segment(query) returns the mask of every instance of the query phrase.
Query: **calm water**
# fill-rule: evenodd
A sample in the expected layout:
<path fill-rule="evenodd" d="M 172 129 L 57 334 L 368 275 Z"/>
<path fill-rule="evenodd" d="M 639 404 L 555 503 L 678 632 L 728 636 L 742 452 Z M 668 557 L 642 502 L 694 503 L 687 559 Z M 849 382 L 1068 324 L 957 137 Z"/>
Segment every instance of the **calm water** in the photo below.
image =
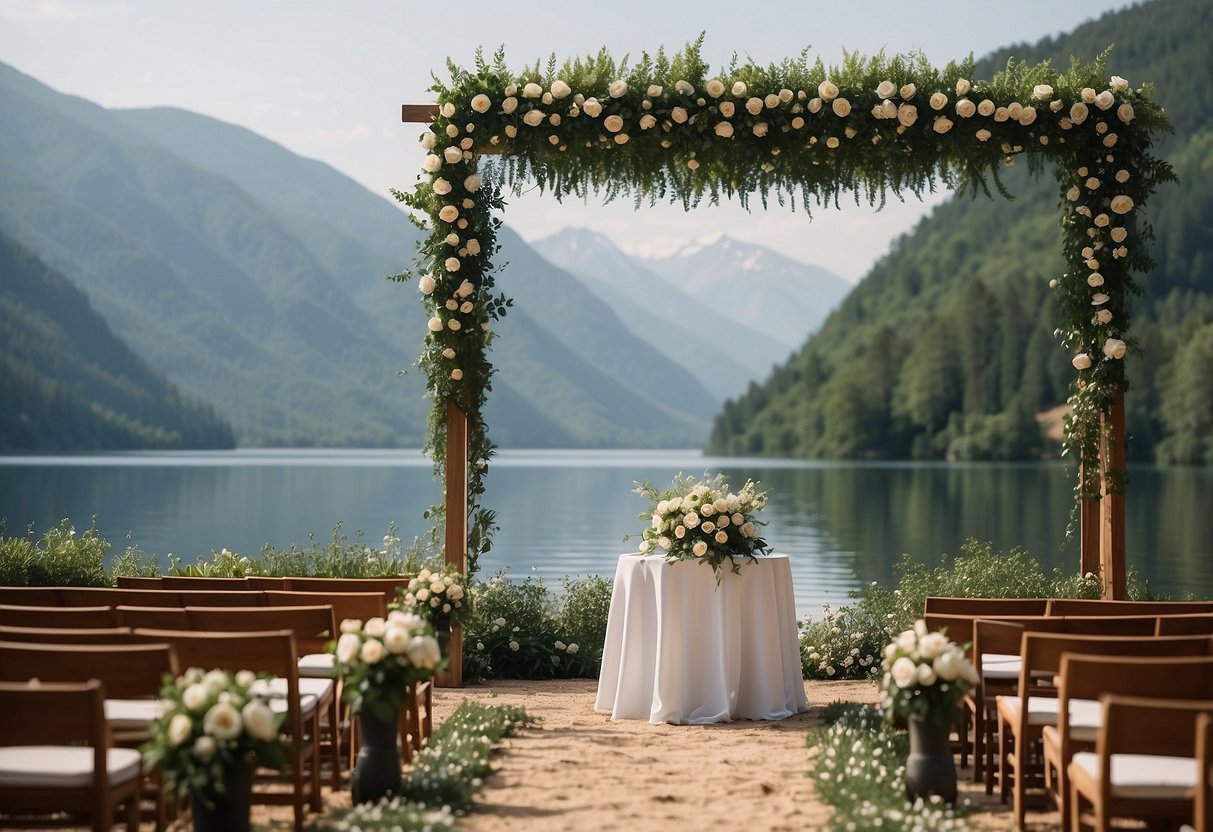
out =
<path fill-rule="evenodd" d="M 997 548 L 1024 547 L 1045 565 L 1077 571 L 1077 542 L 1065 540 L 1072 485 L 1064 466 L 1049 464 L 828 463 L 706 458 L 694 451 L 502 451 L 490 473 L 486 503 L 499 512 L 500 533 L 481 566 L 484 575 L 508 568 L 510 576 L 535 575 L 554 585 L 562 575 L 613 574 L 617 554 L 635 549 L 638 538 L 625 544 L 624 536 L 638 531 L 645 501 L 630 491 L 635 480 L 664 484 L 676 473 L 724 472 L 734 487 L 753 477 L 770 493 L 765 536 L 777 551 L 791 555 L 799 612 L 816 612 L 823 601 L 846 602 L 848 591 L 871 581 L 891 584 L 902 552 L 928 563 L 958 552 L 967 537 L 992 541 Z M 33 523 L 38 533 L 65 516 L 83 529 L 94 515 L 100 532 L 120 551 L 129 539 L 151 553 L 193 557 L 222 547 L 253 556 L 266 542 L 280 548 L 306 543 L 309 532 L 324 541 L 339 520 L 350 534 L 361 528 L 374 546 L 394 520 L 406 541 L 427 528 L 421 512 L 440 497 L 428 461 L 415 452 L 242 450 L 233 452 L 149 453 L 0 458 L 0 513 L 11 536 Z M 1131 471 L 1127 524 L 1129 563 L 1161 591 L 1213 595 L 1213 470 L 1136 468 Z"/>

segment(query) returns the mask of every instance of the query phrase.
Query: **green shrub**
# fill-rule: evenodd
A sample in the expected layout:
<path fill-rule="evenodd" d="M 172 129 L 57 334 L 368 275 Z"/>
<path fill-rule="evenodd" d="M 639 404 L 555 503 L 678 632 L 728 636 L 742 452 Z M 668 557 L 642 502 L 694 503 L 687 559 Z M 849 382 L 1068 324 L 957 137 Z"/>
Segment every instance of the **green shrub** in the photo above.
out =
<path fill-rule="evenodd" d="M 596 677 L 599 671 L 612 583 L 603 577 L 562 580 L 564 591 L 561 596 L 553 596 L 541 580 L 532 578 L 513 583 L 501 572 L 486 582 L 473 586 L 474 614 L 465 630 L 463 676 L 469 682 L 490 678 L 515 678 L 536 679 Z"/>
<path fill-rule="evenodd" d="M 25 537 L 8 538 L 2 535 L 3 528 L 0 524 L 0 585 L 17 586 L 105 586 L 110 583 L 104 567 L 104 559 L 111 545 L 96 531 L 95 522 L 82 535 L 78 535 L 68 519 L 63 519 L 58 526 L 48 529 L 39 540 L 34 540 L 34 528 L 30 526 Z"/>
<path fill-rule="evenodd" d="M 130 545 L 119 555 L 113 559 L 111 567 L 111 575 L 115 578 L 120 576 L 125 577 L 140 577 L 153 578 L 160 577 L 163 573 L 160 566 L 158 556 L 145 553 L 138 545 Z"/>

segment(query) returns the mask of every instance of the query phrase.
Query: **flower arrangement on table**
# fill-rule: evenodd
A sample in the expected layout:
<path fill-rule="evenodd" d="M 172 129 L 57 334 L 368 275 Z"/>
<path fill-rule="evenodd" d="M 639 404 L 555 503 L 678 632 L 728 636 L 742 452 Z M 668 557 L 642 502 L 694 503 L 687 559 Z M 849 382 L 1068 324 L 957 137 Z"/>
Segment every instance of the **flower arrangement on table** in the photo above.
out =
<path fill-rule="evenodd" d="M 350 704 L 355 714 L 365 707 L 381 720 L 395 720 L 408 685 L 430 679 L 439 670 L 443 660 L 431 625 L 415 613 L 393 609 L 386 618 L 376 617 L 363 622 L 357 619 L 344 619 L 340 625 L 341 636 L 329 646 L 335 656 L 334 674 L 344 680 L 343 696 Z"/>
<path fill-rule="evenodd" d="M 641 554 L 650 554 L 662 549 L 668 561 L 695 560 L 710 564 L 719 577 L 721 568 L 727 563 L 734 572 L 739 572 L 738 557 L 755 558 L 755 554 L 767 554 L 770 549 L 760 535 L 759 527 L 766 523 L 755 518 L 766 504 L 767 493 L 758 491 L 755 482 L 748 480 L 739 492 L 732 493 L 722 474 L 699 483 L 695 478 L 679 474 L 674 478 L 670 487 L 661 492 L 647 483 L 638 484 L 634 491 L 651 500 L 650 511 L 640 515 L 640 519 L 650 521 L 642 533 Z"/>
<path fill-rule="evenodd" d="M 958 716 L 961 703 L 965 695 L 978 681 L 975 669 L 965 655 L 963 648 L 950 641 L 944 633 L 936 631 L 928 632 L 924 621 L 919 620 L 912 629 L 903 632 L 884 649 L 882 706 L 888 720 L 918 718 L 950 725 Z"/>
<path fill-rule="evenodd" d="M 246 670 L 234 672 L 217 669 L 206 672 L 198 668 L 191 668 L 174 680 L 167 677 L 159 698 L 165 705 L 164 711 L 150 726 L 151 739 L 142 747 L 145 765 L 150 769 L 160 765 L 165 786 L 180 797 L 190 794 L 209 808 L 228 801 L 231 781 L 241 769 L 255 762 L 258 766 L 281 770 L 284 765 L 284 746 L 278 730 L 286 714 L 275 714 L 262 696 L 253 692 L 254 683 L 265 677 Z"/>
<path fill-rule="evenodd" d="M 472 612 L 471 595 L 468 591 L 467 576 L 453 569 L 439 568 L 435 569 L 423 568 L 400 593 L 400 608 L 406 612 L 411 612 L 427 620 L 439 631 L 447 630 L 452 626 L 462 626 L 470 619 Z"/>

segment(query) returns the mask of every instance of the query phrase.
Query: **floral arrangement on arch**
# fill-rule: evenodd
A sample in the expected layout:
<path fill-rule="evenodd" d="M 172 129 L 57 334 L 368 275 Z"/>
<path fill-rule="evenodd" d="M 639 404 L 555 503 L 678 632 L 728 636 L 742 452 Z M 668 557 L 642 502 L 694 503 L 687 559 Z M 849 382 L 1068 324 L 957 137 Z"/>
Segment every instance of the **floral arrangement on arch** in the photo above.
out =
<path fill-rule="evenodd" d="M 755 482 L 748 480 L 738 493 L 731 492 L 722 474 L 702 482 L 681 473 L 673 478 L 670 488 L 660 492 L 647 483 L 638 484 L 634 491 L 652 501 L 650 511 L 640 515 L 640 519 L 650 521 L 642 533 L 641 555 L 662 551 L 668 561 L 695 560 L 709 564 L 718 573 L 727 562 L 732 571 L 738 572 L 740 566 L 734 558 L 769 553 L 770 549 L 760 535 L 759 527 L 766 523 L 757 519 L 757 514 L 766 506 L 767 494 L 757 490 Z"/>
<path fill-rule="evenodd" d="M 961 647 L 950 641 L 942 631 L 928 631 L 924 620 L 918 620 L 913 628 L 902 632 L 885 648 L 882 665 L 884 669 L 882 707 L 888 720 L 918 718 L 951 725 L 958 717 L 963 697 L 978 681 L 976 670 Z"/>
<path fill-rule="evenodd" d="M 477 502 L 492 451 L 482 410 L 494 370 L 488 358 L 493 324 L 512 302 L 493 291 L 503 186 L 534 186 L 560 197 L 600 193 L 607 199 L 622 195 L 694 205 L 726 196 L 746 204 L 752 194 L 803 207 L 835 205 L 846 191 L 883 205 L 887 193 L 934 191 L 939 180 L 969 191 L 1000 189 L 999 169 L 1024 157 L 1034 169 L 1047 158 L 1056 164 L 1067 271 L 1052 283 L 1060 308 L 1058 336 L 1076 370 L 1064 443 L 1083 470 L 1078 496 L 1098 494 L 1105 478 L 1117 477 L 1100 462 L 1098 448 L 1117 388 L 1123 388 L 1134 274 L 1151 268 L 1146 244 L 1152 233 L 1140 210 L 1159 184 L 1175 180 L 1168 162 L 1151 154 L 1152 138 L 1170 126 L 1150 87 L 1105 74 L 1103 55 L 1060 72 L 1049 63 L 1012 63 L 990 80 L 974 79 L 972 59 L 937 68 L 920 55 L 863 57 L 849 53 L 839 67 L 810 61 L 807 53 L 769 66 L 737 62 L 713 72 L 701 56 L 703 36 L 674 55 L 645 53 L 632 65 L 615 61 L 605 49 L 589 57 L 510 70 L 501 50 L 489 61 L 480 51 L 469 70 L 448 63 L 452 79 L 432 86 L 438 108 L 419 139 L 426 152 L 416 187 L 395 195 L 429 222 L 429 236 L 419 244 L 415 268 L 394 277 L 402 281 L 416 276 L 429 319 L 424 349 L 419 359 L 434 404 L 425 447 L 442 471 L 447 401 L 457 401 L 469 417 L 469 574 L 490 544 L 494 515 Z"/>
<path fill-rule="evenodd" d="M 463 626 L 472 615 L 472 597 L 468 590 L 468 577 L 456 570 L 445 568 L 423 568 L 400 592 L 400 608 L 406 612 L 411 612 L 427 620 L 438 630 L 444 630 L 454 626 Z"/>
<path fill-rule="evenodd" d="M 339 638 L 328 646 L 335 656 L 334 675 L 344 680 L 343 697 L 350 702 L 354 714 L 365 708 L 382 720 L 396 720 L 407 685 L 430 679 L 441 668 L 443 660 L 432 626 L 417 614 L 393 609 L 386 618 L 374 617 L 364 623 L 356 618 L 341 621 Z"/>
<path fill-rule="evenodd" d="M 165 710 L 150 726 L 151 739 L 141 749 L 148 770 L 159 765 L 165 787 L 180 797 L 190 794 L 211 808 L 228 800 L 228 779 L 242 767 L 252 765 L 281 770 L 284 765 L 284 746 L 278 730 L 286 714 L 275 714 L 262 696 L 253 692 L 256 682 L 267 677 L 245 670 L 234 672 L 218 669 L 207 671 L 191 668 L 175 680 L 167 677 L 159 696 Z"/>

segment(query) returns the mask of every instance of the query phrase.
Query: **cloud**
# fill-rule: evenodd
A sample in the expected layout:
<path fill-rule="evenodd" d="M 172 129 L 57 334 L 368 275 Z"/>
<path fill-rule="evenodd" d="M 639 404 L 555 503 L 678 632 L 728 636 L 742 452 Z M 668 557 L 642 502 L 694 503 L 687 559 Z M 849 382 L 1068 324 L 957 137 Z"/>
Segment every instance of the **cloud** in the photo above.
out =
<path fill-rule="evenodd" d="M 86 19 L 104 16 L 122 16 L 130 14 L 131 10 L 128 4 L 119 0 L 112 2 L 90 2 L 90 0 L 0 0 L 0 18 L 14 20 L 31 22 L 74 23 Z"/>

